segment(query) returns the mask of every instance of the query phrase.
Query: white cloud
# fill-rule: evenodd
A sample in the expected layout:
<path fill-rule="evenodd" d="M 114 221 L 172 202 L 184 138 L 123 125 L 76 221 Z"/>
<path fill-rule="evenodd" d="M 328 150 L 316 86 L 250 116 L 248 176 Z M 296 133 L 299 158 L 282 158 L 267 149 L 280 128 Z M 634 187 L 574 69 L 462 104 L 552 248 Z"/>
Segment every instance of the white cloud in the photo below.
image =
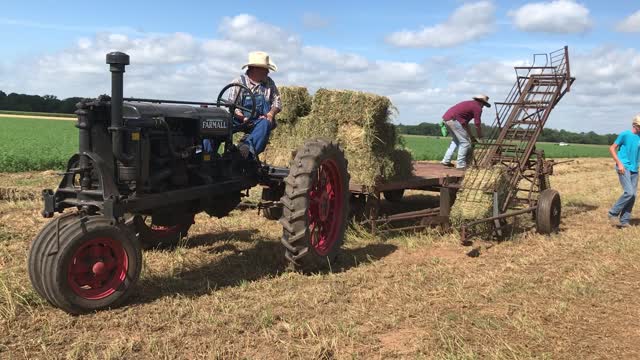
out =
<path fill-rule="evenodd" d="M 591 28 L 593 23 L 589 13 L 589 9 L 582 5 L 572 0 L 556 0 L 549 2 L 544 2 L 530 3 L 508 13 L 512 19 L 515 26 L 522 31 L 533 32 L 558 33 L 581 33 L 585 32 Z"/>
<path fill-rule="evenodd" d="M 110 91 L 110 74 L 105 63 L 105 54 L 116 49 L 131 54 L 131 64 L 125 72 L 125 96 L 212 101 L 220 89 L 240 73 L 249 51 L 259 49 L 271 52 L 281 71 L 271 74 L 278 85 L 306 85 L 312 92 L 321 87 L 355 89 L 389 96 L 399 110 L 398 121 L 405 123 L 436 122 L 449 107 L 478 93 L 487 93 L 493 101 L 503 101 L 515 80 L 514 66 L 531 62 L 528 50 L 519 58 L 498 60 L 485 57 L 472 65 L 464 64 L 456 56 L 437 56 L 421 62 L 404 61 L 400 59 L 377 59 L 326 47 L 305 45 L 301 38 L 272 24 L 260 23 L 274 33 L 254 40 L 246 33 L 235 33 L 226 28 L 213 38 L 201 39 L 182 33 L 159 35 L 127 35 L 111 33 L 99 33 L 92 37 L 80 39 L 65 50 L 8 62 L 0 62 L 0 89 L 8 93 L 53 94 L 61 98 L 73 96 L 94 97 Z M 612 132 L 627 128 L 629 120 L 640 108 L 640 51 L 613 47 L 604 47 L 571 54 L 571 69 L 577 80 L 570 94 L 565 97 L 551 115 L 548 127 L 584 131 Z M 229 25 L 237 26 L 258 19 L 244 15 L 227 19 Z M 494 109 L 487 109 L 483 121 L 492 122 Z M 267 43 L 266 38 L 279 44 Z M 606 118 L 601 112 L 606 109 Z"/>
<path fill-rule="evenodd" d="M 455 46 L 465 42 L 480 38 L 492 32 L 494 27 L 495 19 L 494 20 L 495 6 L 489 1 L 481 1 L 474 3 L 466 4 L 456 9 L 446 22 L 430 27 L 425 27 L 421 30 L 415 31 L 406 30 L 395 32 L 386 37 L 386 42 L 394 46 L 419 48 L 428 47 L 442 48 Z"/>
<path fill-rule="evenodd" d="M 253 46 L 262 50 L 273 52 L 290 50 L 293 47 L 300 47 L 300 37 L 288 33 L 279 27 L 259 20 L 254 16 L 247 14 L 243 14 L 232 17 L 224 17 L 218 29 L 224 39 L 241 42 Z"/>
<path fill-rule="evenodd" d="M 616 29 L 621 32 L 640 32 L 640 9 L 617 24 Z"/>
<path fill-rule="evenodd" d="M 312 62 L 331 65 L 337 69 L 356 71 L 365 71 L 370 65 L 366 58 L 355 54 L 344 54 L 337 51 L 337 50 L 324 47 L 310 46 L 306 46 L 302 48 L 302 53 L 305 59 Z"/>

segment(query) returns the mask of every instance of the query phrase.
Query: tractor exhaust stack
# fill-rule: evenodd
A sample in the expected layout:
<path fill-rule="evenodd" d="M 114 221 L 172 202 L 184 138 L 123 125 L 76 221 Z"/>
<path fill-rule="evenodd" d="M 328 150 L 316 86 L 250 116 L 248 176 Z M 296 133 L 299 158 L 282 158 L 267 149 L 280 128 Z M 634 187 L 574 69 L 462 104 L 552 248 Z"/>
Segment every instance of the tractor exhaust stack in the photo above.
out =
<path fill-rule="evenodd" d="M 121 52 L 111 52 L 106 55 L 106 63 L 110 65 L 110 70 L 112 74 L 111 97 L 111 125 L 109 129 L 112 134 L 112 151 L 117 160 L 118 160 L 126 165 L 133 160 L 133 156 L 125 153 L 123 149 L 124 141 L 123 142 L 124 130 L 122 118 L 123 110 L 123 75 L 125 71 L 125 66 L 130 64 L 130 60 L 129 55 Z"/>

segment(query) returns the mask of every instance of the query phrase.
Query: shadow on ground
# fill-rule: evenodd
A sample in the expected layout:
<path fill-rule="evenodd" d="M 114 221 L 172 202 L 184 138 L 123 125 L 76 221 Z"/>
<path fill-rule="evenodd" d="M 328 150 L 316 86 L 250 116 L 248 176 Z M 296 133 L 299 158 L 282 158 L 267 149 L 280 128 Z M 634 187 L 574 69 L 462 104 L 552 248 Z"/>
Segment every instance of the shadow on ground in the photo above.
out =
<path fill-rule="evenodd" d="M 595 205 L 583 202 L 577 201 L 572 201 L 567 204 L 563 204 L 563 216 L 565 217 L 572 216 L 584 213 L 598 209 L 599 207 Z"/>
<path fill-rule="evenodd" d="M 160 298 L 179 294 L 188 297 L 196 297 L 212 293 L 217 289 L 239 285 L 265 278 L 273 277 L 290 270 L 289 265 L 284 256 L 284 247 L 272 238 L 256 237 L 258 230 L 242 230 L 233 232 L 196 235 L 185 246 L 192 247 L 210 245 L 205 251 L 212 254 L 226 254 L 207 263 L 200 263 L 190 266 L 188 258 L 185 262 L 184 269 L 176 273 L 148 274 L 140 282 L 131 303 L 148 303 Z M 376 243 L 353 249 L 343 249 L 331 270 L 325 270 L 320 272 L 343 272 L 357 266 L 384 258 L 395 251 L 397 247 L 393 245 Z M 228 241 L 230 239 L 245 241 L 251 241 L 255 245 L 242 249 Z"/>

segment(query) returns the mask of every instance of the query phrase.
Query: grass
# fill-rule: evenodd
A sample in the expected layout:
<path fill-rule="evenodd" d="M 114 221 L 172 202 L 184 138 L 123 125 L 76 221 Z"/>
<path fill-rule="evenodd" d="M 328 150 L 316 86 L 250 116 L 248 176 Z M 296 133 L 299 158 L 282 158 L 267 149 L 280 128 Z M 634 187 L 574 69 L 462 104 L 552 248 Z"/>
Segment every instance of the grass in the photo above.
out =
<path fill-rule="evenodd" d="M 78 317 L 70 316 L 44 303 L 30 288 L 25 264 L 29 243 L 46 220 L 37 215 L 41 205 L 35 201 L 0 202 L 0 358 L 119 358 L 151 359 L 162 358 L 246 358 L 361 359 L 418 358 L 452 359 L 589 358 L 639 358 L 637 298 L 640 294 L 640 226 L 619 230 L 607 225 L 605 211 L 621 193 L 615 173 L 603 159 L 578 159 L 571 163 L 558 165 L 550 183 L 563 195 L 563 217 L 560 233 L 544 237 L 526 229 L 511 240 L 495 244 L 476 258 L 467 257 L 455 234 L 430 231 L 382 236 L 368 234 L 360 229 L 349 232 L 340 268 L 332 273 L 309 275 L 286 272 L 279 238 L 282 232 L 279 223 L 265 220 L 254 211 L 232 211 L 231 216 L 217 220 L 199 214 L 189 238 L 176 250 L 144 252 L 143 276 L 134 296 L 124 307 Z"/>
<path fill-rule="evenodd" d="M 411 151 L 415 160 L 441 160 L 451 141 L 451 137 L 438 137 L 414 135 L 402 135 L 407 148 Z M 608 146 L 604 145 L 572 144 L 568 146 L 559 146 L 553 143 L 538 143 L 537 147 L 545 151 L 546 158 L 591 158 L 610 157 L 608 150 Z"/>
<path fill-rule="evenodd" d="M 11 172 L 56 169 L 65 169 L 68 159 L 78 150 L 78 132 L 73 121 L 58 121 L 35 119 L 13 118 L 0 118 L 0 167 L 0 172 Z"/>

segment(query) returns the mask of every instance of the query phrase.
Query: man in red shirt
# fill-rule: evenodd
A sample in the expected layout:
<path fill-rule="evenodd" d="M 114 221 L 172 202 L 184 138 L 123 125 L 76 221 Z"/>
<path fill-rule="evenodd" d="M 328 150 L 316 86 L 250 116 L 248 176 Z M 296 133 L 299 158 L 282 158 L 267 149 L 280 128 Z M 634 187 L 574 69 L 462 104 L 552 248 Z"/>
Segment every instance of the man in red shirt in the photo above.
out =
<path fill-rule="evenodd" d="M 451 161 L 454 153 L 458 147 L 458 153 L 456 167 L 458 169 L 466 169 L 467 165 L 466 160 L 467 155 L 471 147 L 471 143 L 473 138 L 468 125 L 473 118 L 476 129 L 476 138 L 482 139 L 481 118 L 483 106 L 490 107 L 489 98 L 487 95 L 473 96 L 473 100 L 465 101 L 459 103 L 449 109 L 443 116 L 443 120 L 452 136 L 452 141 L 441 162 L 444 166 L 453 167 Z"/>

